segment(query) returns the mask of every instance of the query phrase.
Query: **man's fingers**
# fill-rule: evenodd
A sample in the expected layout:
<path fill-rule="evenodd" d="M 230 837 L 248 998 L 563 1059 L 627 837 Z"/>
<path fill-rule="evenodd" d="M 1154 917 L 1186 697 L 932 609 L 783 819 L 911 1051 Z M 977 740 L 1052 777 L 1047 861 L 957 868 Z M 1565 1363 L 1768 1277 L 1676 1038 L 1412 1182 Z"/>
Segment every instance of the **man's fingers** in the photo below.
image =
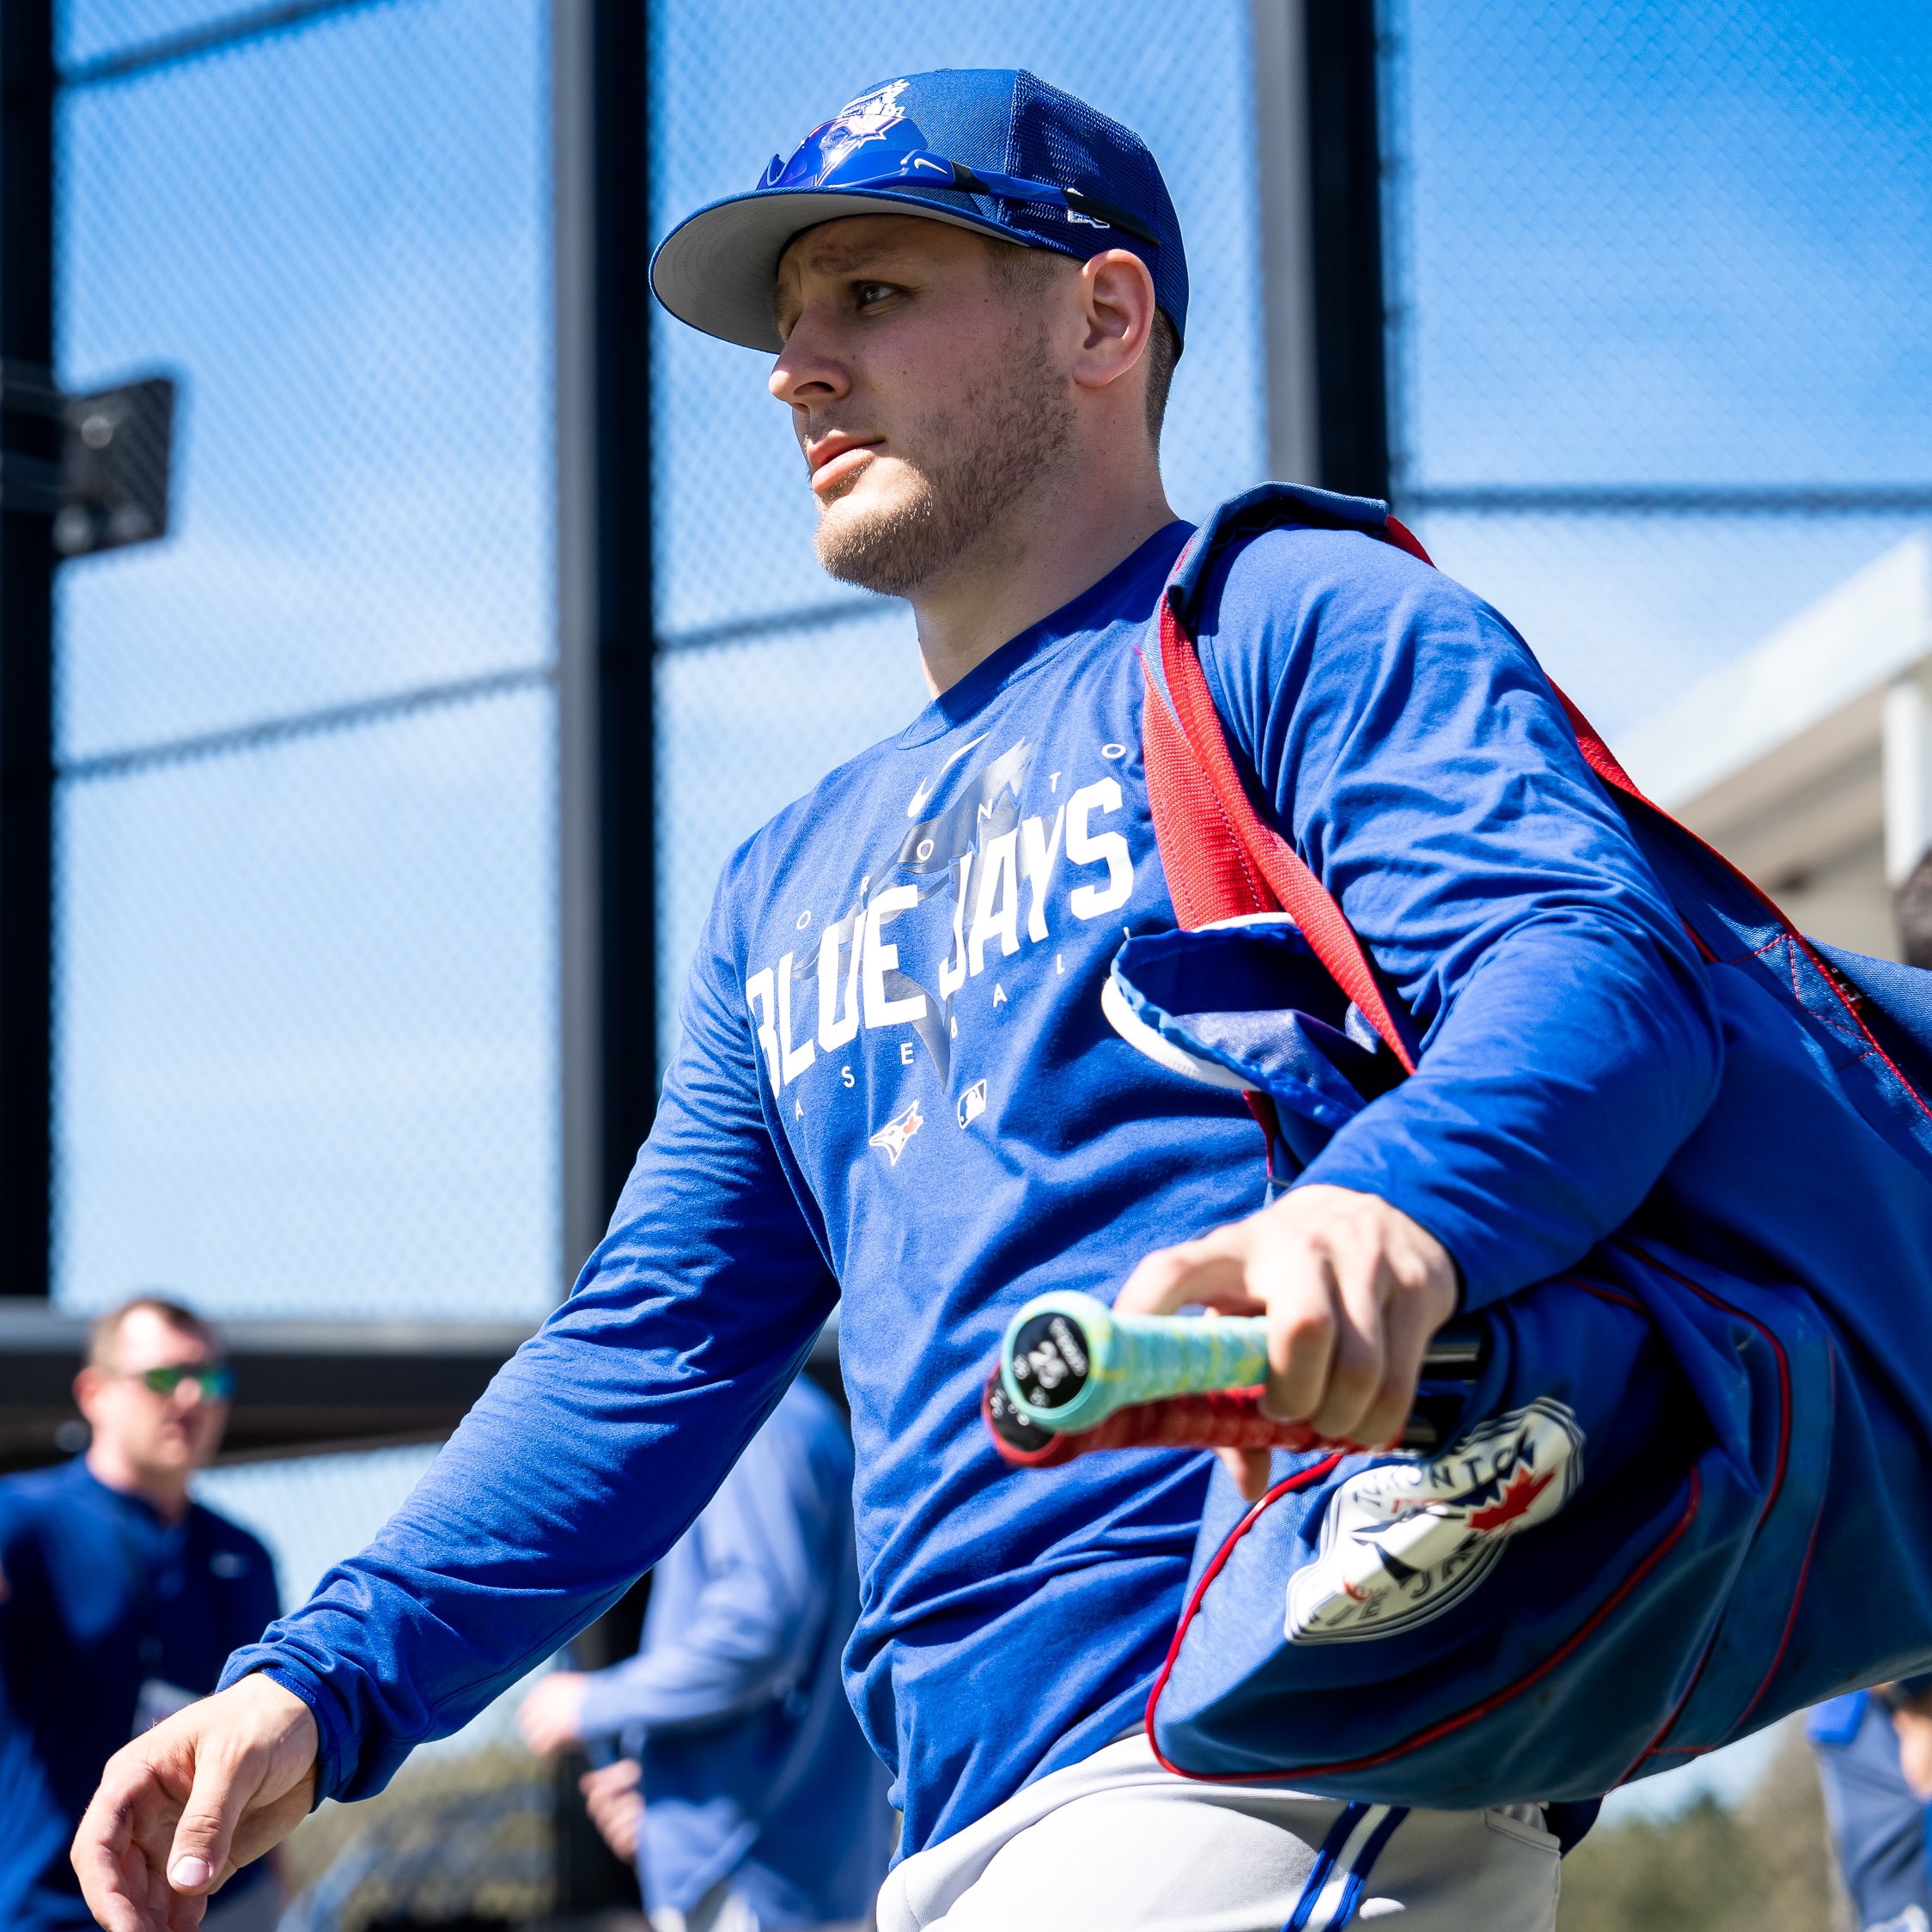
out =
<path fill-rule="evenodd" d="M 1319 1434 L 1335 1441 L 1367 1442 L 1366 1419 L 1383 1387 L 1385 1373 L 1383 1296 L 1389 1280 L 1386 1260 L 1378 1242 L 1356 1238 L 1354 1229 L 1337 1228 L 1321 1246 L 1327 1258 L 1338 1320 L 1326 1385 L 1307 1418 Z"/>
<path fill-rule="evenodd" d="M 98 1917 L 104 1906 L 107 1915 L 100 1921 L 113 1932 L 138 1932 L 140 1922 L 129 1885 L 130 1864 L 138 1867 L 142 1862 L 133 1847 L 131 1811 L 122 1795 L 104 1783 L 91 1802 L 73 1842 L 70 1858 Z"/>
<path fill-rule="evenodd" d="M 89 1909 L 110 1932 L 192 1932 L 203 1921 L 208 1891 L 285 1836 L 311 1806 L 318 1740 L 314 1716 L 301 1698 L 259 1675 L 189 1708 L 124 1748 L 110 1761 L 74 1840 L 72 1861 Z"/>
<path fill-rule="evenodd" d="M 1305 1420 L 1316 1410 L 1326 1389 L 1338 1337 L 1336 1291 L 1328 1258 L 1293 1237 L 1262 1243 L 1250 1263 L 1247 1279 L 1267 1308 L 1270 1372 L 1261 1404 L 1264 1413 L 1280 1420 Z"/>
<path fill-rule="evenodd" d="M 145 1839 L 168 1831 L 180 1808 L 173 1786 L 130 1745 L 109 1762 L 74 1838 L 70 1857 L 89 1907 L 100 1924 L 112 1932 L 168 1932 L 172 1895 L 159 1868 L 149 1862 Z"/>
<path fill-rule="evenodd" d="M 1243 1498 L 1251 1503 L 1259 1501 L 1270 1486 L 1271 1457 L 1266 1450 L 1221 1447 L 1216 1452 Z"/>
<path fill-rule="evenodd" d="M 1383 1366 L 1380 1388 L 1360 1425 L 1359 1440 L 1374 1446 L 1392 1445 L 1399 1440 L 1411 1409 L 1429 1343 L 1441 1323 L 1437 1309 L 1426 1298 L 1398 1288 L 1385 1305 L 1383 1329 Z"/>
<path fill-rule="evenodd" d="M 1230 1313 L 1259 1313 L 1263 1305 L 1247 1287 L 1247 1240 L 1238 1223 L 1193 1241 L 1157 1251 L 1145 1258 L 1130 1276 L 1114 1305 L 1123 1313 L 1168 1314 L 1195 1303 Z"/>
<path fill-rule="evenodd" d="M 149 1932 L 155 1922 L 144 1912 L 149 1890 L 149 1874 L 137 1851 L 127 1848 L 116 1856 L 90 1847 L 83 1870 L 77 1856 L 76 1862 L 98 1923 L 109 1932 Z"/>

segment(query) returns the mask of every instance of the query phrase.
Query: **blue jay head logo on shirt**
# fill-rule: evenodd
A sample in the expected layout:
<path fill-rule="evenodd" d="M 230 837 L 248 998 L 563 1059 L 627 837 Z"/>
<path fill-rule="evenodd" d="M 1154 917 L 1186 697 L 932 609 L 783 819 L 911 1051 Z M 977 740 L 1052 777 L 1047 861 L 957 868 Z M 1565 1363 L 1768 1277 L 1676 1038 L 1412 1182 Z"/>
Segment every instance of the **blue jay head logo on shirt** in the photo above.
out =
<path fill-rule="evenodd" d="M 869 1137 L 868 1144 L 887 1152 L 891 1166 L 895 1167 L 910 1140 L 923 1124 L 918 1101 L 916 1098 L 900 1112 Z"/>
<path fill-rule="evenodd" d="M 774 155 L 759 185 L 762 189 L 837 186 L 844 174 L 862 174 L 867 177 L 889 173 L 894 162 L 926 149 L 926 138 L 899 103 L 909 82 L 903 79 L 888 82 L 862 95 L 806 137 L 787 161 Z"/>

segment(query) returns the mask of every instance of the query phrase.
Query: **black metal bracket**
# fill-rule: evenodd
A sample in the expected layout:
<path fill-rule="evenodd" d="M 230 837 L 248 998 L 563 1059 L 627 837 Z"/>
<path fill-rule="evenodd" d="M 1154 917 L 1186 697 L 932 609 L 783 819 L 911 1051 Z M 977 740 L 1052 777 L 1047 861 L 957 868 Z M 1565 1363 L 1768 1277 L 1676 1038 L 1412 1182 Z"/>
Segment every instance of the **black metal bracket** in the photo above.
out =
<path fill-rule="evenodd" d="M 59 424 L 59 456 L 35 453 L 0 433 L 0 508 L 52 517 L 52 545 L 60 557 L 71 558 L 155 540 L 167 534 L 169 523 L 173 428 L 178 385 L 174 377 L 160 374 L 99 391 L 70 394 L 60 389 L 48 369 L 15 361 L 0 361 L 0 413 Z"/>

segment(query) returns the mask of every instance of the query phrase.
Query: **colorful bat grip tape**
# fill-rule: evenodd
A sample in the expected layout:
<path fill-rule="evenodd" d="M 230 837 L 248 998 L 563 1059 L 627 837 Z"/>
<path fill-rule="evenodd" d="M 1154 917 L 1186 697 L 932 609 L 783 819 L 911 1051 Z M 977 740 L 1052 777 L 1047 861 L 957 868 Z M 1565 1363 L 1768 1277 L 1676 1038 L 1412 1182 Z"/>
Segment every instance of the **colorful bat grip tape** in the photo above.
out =
<path fill-rule="evenodd" d="M 1095 1298 L 1078 1292 L 1054 1292 L 1028 1301 L 1009 1324 L 1001 1353 L 1001 1381 L 1009 1399 L 1023 1419 L 1053 1434 L 1090 1429 L 1124 1407 L 1185 1394 L 1253 1387 L 1266 1379 L 1265 1322 L 1259 1316 L 1217 1319 L 1120 1315 Z"/>

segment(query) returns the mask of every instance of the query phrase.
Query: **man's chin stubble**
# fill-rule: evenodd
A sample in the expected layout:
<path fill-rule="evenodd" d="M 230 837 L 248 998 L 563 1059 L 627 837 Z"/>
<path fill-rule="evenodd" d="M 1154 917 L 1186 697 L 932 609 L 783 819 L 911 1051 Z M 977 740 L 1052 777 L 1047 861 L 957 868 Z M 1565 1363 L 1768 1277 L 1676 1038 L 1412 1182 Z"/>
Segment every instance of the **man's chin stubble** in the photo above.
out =
<path fill-rule="evenodd" d="M 1032 335 L 1021 331 L 1014 337 L 999 373 L 965 396 L 956 410 L 928 418 L 911 446 L 945 454 L 932 468 L 913 470 L 914 485 L 897 501 L 869 509 L 841 511 L 838 498 L 820 516 L 814 543 L 820 565 L 834 578 L 884 594 L 908 598 L 954 572 L 970 559 L 978 568 L 996 568 L 1016 560 L 1027 547 L 1023 527 L 1049 478 L 1071 460 L 1073 414 L 1064 387 L 1045 370 L 1044 346 Z"/>
<path fill-rule="evenodd" d="M 816 553 L 822 568 L 835 579 L 887 596 L 909 597 L 956 559 L 959 541 L 937 514 L 930 485 L 922 478 L 919 489 L 907 500 L 866 510 L 832 504 L 821 516 L 814 538 Z"/>

